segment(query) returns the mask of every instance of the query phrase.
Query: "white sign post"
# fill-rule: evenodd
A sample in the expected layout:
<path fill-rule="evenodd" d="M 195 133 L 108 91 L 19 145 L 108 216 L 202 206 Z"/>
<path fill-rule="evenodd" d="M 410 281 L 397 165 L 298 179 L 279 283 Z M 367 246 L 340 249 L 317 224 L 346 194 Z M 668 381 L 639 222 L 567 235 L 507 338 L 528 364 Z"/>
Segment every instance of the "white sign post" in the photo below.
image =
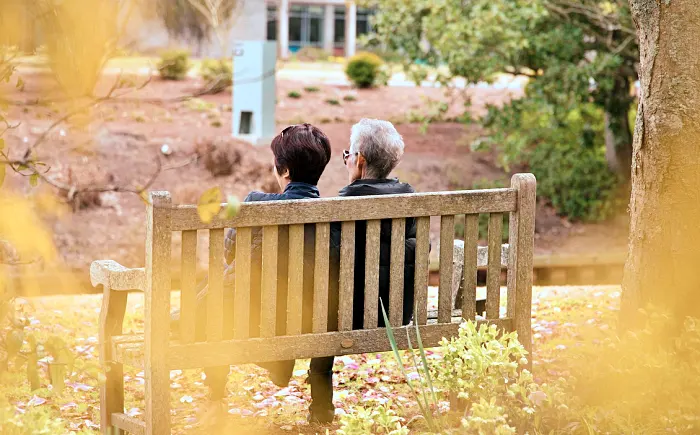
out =
<path fill-rule="evenodd" d="M 269 145 L 275 134 L 275 111 L 276 93 L 275 74 L 277 45 L 275 41 L 239 41 L 234 44 L 233 51 L 233 95 L 232 99 L 233 137 L 241 139 L 256 145 Z"/>

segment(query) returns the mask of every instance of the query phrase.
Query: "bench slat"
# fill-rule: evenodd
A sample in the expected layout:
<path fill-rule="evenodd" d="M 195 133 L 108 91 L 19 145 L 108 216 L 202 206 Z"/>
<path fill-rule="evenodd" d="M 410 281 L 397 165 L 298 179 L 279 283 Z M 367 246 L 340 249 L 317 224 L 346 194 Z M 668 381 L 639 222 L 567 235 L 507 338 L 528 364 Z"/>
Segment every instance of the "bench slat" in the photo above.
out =
<path fill-rule="evenodd" d="M 510 188 L 499 189 L 387 195 L 372 197 L 355 197 L 245 203 L 241 205 L 237 215 L 231 219 L 221 219 L 216 217 L 208 223 L 201 222 L 196 206 L 188 205 L 173 207 L 172 230 L 204 229 L 234 227 L 254 227 L 270 225 L 283 225 L 339 221 L 349 221 L 447 215 L 514 211 L 516 207 L 515 190 Z"/>
<path fill-rule="evenodd" d="M 476 312 L 476 299 L 478 242 L 478 226 L 479 214 L 471 214 L 465 216 L 464 233 L 464 238 L 463 281 L 462 285 L 463 291 L 462 307 L 463 319 L 468 320 L 473 319 Z M 481 315 L 484 313 L 477 313 Z"/>
<path fill-rule="evenodd" d="M 454 215 L 441 216 L 440 235 L 440 260 L 438 300 L 438 323 L 449 323 L 451 319 L 452 301 L 452 285 L 454 244 L 455 230 Z"/>
<path fill-rule="evenodd" d="M 250 316 L 251 298 L 250 294 L 251 284 L 252 228 L 237 228 L 236 245 L 235 284 L 234 303 L 235 314 L 234 317 L 234 336 L 239 339 L 248 338 L 250 333 Z"/>
<path fill-rule="evenodd" d="M 137 419 L 133 417 L 130 417 L 123 413 L 112 413 L 111 418 L 111 422 L 113 425 L 127 433 L 137 435 L 142 435 L 146 433 L 146 426 L 145 422 Z"/>
<path fill-rule="evenodd" d="M 487 281 L 487 291 L 486 314 L 489 319 L 499 318 L 500 296 L 501 255 L 502 228 L 503 218 L 503 213 L 491 213 L 489 217 L 488 238 L 488 256 Z"/>
<path fill-rule="evenodd" d="M 302 333 L 303 288 L 304 267 L 304 225 L 290 225 L 289 230 L 289 262 L 288 281 L 287 326 L 286 331 L 288 335 L 297 335 Z"/>
<path fill-rule="evenodd" d="M 419 217 L 417 220 L 417 228 L 416 251 L 415 266 L 414 287 L 417 318 L 417 324 L 424 325 L 427 323 L 427 295 L 429 270 L 430 233 L 430 217 Z"/>
<path fill-rule="evenodd" d="M 332 355 L 342 355 L 391 351 L 391 346 L 384 328 L 376 329 L 304 334 L 293 336 L 279 336 L 268 338 L 254 338 L 246 340 L 228 340 L 217 343 L 197 343 L 186 345 L 173 344 L 169 349 L 168 365 L 170 369 L 191 369 L 212 366 L 322 357 Z M 437 346 L 442 338 L 457 335 L 459 323 L 420 325 L 420 331 L 423 344 L 426 348 Z M 143 348 L 142 343 L 116 344 L 114 350 L 115 359 L 119 362 L 136 367 L 142 366 Z M 407 332 L 411 335 L 411 343 L 416 344 L 415 326 L 403 326 L 394 329 L 394 335 L 399 349 L 408 349 Z M 512 320 L 508 318 L 489 320 L 478 320 L 477 324 L 494 324 L 505 331 L 512 331 Z"/>
<path fill-rule="evenodd" d="M 223 337 L 223 318 L 224 304 L 223 281 L 224 261 L 223 257 L 224 247 L 224 229 L 214 229 L 209 231 L 209 261 L 208 278 L 207 311 L 206 321 L 207 327 L 207 341 L 220 341 Z"/>
<path fill-rule="evenodd" d="M 180 335 L 184 343 L 191 343 L 195 341 L 196 320 L 196 272 L 197 230 L 182 231 L 181 256 L 181 273 L 180 282 L 181 286 L 180 319 Z"/>
<path fill-rule="evenodd" d="M 278 244 L 279 230 L 277 226 L 265 226 L 263 230 L 262 259 L 261 298 L 260 337 L 271 337 L 275 335 L 276 331 L 277 284 L 278 268 Z"/>
<path fill-rule="evenodd" d="M 355 221 L 342 222 L 341 232 L 340 266 L 339 289 L 339 298 L 338 329 L 341 331 L 348 331 L 352 329 L 353 317 L 354 268 L 355 240 Z"/>
<path fill-rule="evenodd" d="M 328 308 L 329 300 L 328 296 L 329 284 L 329 261 L 330 227 L 329 223 L 318 223 L 316 227 L 315 252 L 314 284 L 313 307 L 313 318 L 312 331 L 316 333 L 327 332 L 328 328 Z"/>
<path fill-rule="evenodd" d="M 405 234 L 406 218 L 392 219 L 391 242 L 390 273 L 389 313 L 391 325 L 397 327 L 402 325 L 403 315 L 404 285 L 405 251 Z"/>
<path fill-rule="evenodd" d="M 381 224 L 381 220 L 372 220 L 367 222 L 366 242 L 365 275 L 364 319 L 363 325 L 365 329 L 376 328 L 378 324 L 379 272 L 380 242 Z"/>

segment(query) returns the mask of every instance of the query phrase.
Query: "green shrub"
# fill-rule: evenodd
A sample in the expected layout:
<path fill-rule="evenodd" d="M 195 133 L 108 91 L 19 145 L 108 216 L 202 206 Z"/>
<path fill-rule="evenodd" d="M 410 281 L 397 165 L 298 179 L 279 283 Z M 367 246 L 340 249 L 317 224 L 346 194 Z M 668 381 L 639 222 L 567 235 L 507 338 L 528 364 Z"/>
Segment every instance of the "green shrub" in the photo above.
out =
<path fill-rule="evenodd" d="M 608 169 L 605 154 L 603 113 L 593 104 L 575 105 L 569 108 L 551 106 L 528 98 L 514 101 L 500 109 L 491 106 L 483 124 L 493 132 L 489 137 L 475 142 L 474 148 L 478 149 L 484 146 L 495 146 L 500 152 L 500 164 L 507 170 L 520 165 L 526 166 L 538 178 L 538 196 L 546 198 L 559 213 L 573 219 L 595 221 L 610 217 L 619 208 L 619 181 L 616 175 Z"/>
<path fill-rule="evenodd" d="M 617 336 L 612 328 L 604 330 L 597 325 L 590 328 L 579 325 L 575 332 L 556 337 L 540 351 L 540 362 L 544 362 L 537 383 L 526 367 L 527 353 L 515 333 L 502 333 L 496 326 L 466 322 L 461 325 L 457 336 L 440 342 L 442 361 L 430 364 L 424 357 L 420 344 L 423 376 L 419 381 L 414 396 L 418 402 L 436 391 L 445 399 L 455 397 L 460 400 L 451 400 L 451 413 L 459 416 L 459 423 L 451 419 L 437 432 L 452 434 L 507 434 L 522 433 L 562 435 L 566 434 L 617 433 L 654 434 L 665 433 L 688 434 L 700 433 L 700 416 L 697 411 L 700 403 L 700 319 L 688 318 L 682 321 L 649 308 L 646 315 L 646 327 Z M 368 431 L 347 433 L 372 433 L 377 418 L 364 410 L 363 418 L 346 417 L 347 426 L 359 431 L 369 425 Z M 429 407 L 421 406 L 426 422 L 434 418 Z M 389 339 L 395 349 L 392 327 L 386 327 Z M 404 367 L 400 354 L 394 350 L 399 366 Z M 547 352 L 557 352 L 559 356 L 550 359 Z M 416 382 L 407 379 L 410 389 Z"/>
<path fill-rule="evenodd" d="M 201 76 L 205 83 L 205 87 L 209 93 L 219 93 L 224 91 L 232 85 L 232 64 L 230 60 L 226 59 L 205 59 L 201 65 Z"/>
<path fill-rule="evenodd" d="M 379 75 L 383 62 L 380 57 L 372 53 L 365 52 L 361 52 L 350 58 L 347 64 L 345 72 L 349 80 L 356 86 L 360 88 L 368 88 L 377 84 L 376 81 Z"/>
<path fill-rule="evenodd" d="M 158 66 L 158 70 L 161 78 L 168 80 L 182 80 L 185 78 L 190 67 L 189 52 L 185 50 L 169 50 L 162 53 Z"/>
<path fill-rule="evenodd" d="M 336 106 L 340 105 L 340 101 L 336 99 L 333 98 L 325 100 L 326 103 L 330 105 Z"/>
<path fill-rule="evenodd" d="M 403 423 L 403 419 L 387 406 L 383 404 L 369 408 L 357 407 L 353 413 L 345 414 L 340 417 L 340 428 L 336 433 L 340 435 L 357 435 L 376 434 L 399 435 L 409 435 L 409 430 Z"/>
<path fill-rule="evenodd" d="M 315 86 L 306 86 L 308 87 L 304 87 L 304 91 L 311 93 L 315 93 L 320 91 L 320 88 L 319 88 Z"/>
<path fill-rule="evenodd" d="M 357 100 L 357 98 L 353 95 L 346 95 L 343 97 L 343 101 L 349 102 L 353 102 Z"/>
<path fill-rule="evenodd" d="M 4 435 L 25 435 L 48 434 L 64 434 L 69 432 L 61 419 L 52 417 L 48 409 L 44 408 L 35 408 L 29 407 L 25 413 L 17 413 L 14 406 L 10 406 L 3 398 L 0 402 L 0 433 Z"/>
<path fill-rule="evenodd" d="M 293 91 L 288 92 L 287 96 L 290 98 L 297 99 L 301 98 L 302 96 L 302 94 L 300 92 L 296 91 L 293 90 Z"/>
<path fill-rule="evenodd" d="M 303 47 L 298 51 L 294 55 L 297 60 L 305 62 L 310 62 L 325 61 L 330 57 L 330 53 L 318 47 L 307 46 Z"/>

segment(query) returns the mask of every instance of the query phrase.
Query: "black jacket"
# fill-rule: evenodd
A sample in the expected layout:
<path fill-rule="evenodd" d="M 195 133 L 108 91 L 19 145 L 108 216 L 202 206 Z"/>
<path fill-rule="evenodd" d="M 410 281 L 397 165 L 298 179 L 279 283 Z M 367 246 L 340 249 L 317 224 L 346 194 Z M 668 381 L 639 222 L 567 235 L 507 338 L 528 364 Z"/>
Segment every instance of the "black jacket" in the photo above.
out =
<path fill-rule="evenodd" d="M 366 229 L 366 221 L 357 221 L 355 229 L 355 259 L 353 309 L 353 329 L 362 329 L 363 325 L 364 300 Z M 413 313 L 414 295 L 414 282 L 416 239 L 416 221 L 413 217 L 406 219 L 405 238 L 404 289 L 403 324 L 409 324 Z M 341 197 L 415 193 L 415 191 L 409 184 L 400 182 L 396 179 L 365 179 L 358 180 L 343 188 L 339 193 Z M 379 295 L 388 313 L 389 307 L 391 234 L 391 219 L 386 219 L 381 222 L 380 244 Z M 331 228 L 331 253 L 338 258 L 341 238 L 341 223 L 332 223 Z M 384 322 L 380 303 L 378 311 L 379 327 L 384 326 Z M 334 267 L 339 263 L 336 259 Z"/>

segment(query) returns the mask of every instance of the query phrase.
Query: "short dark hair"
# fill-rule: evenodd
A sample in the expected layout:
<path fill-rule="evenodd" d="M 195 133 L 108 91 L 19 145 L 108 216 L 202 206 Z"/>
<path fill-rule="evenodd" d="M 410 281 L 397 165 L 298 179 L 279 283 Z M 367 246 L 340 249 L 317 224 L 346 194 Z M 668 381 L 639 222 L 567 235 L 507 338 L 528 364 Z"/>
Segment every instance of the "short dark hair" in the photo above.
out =
<path fill-rule="evenodd" d="M 285 169 L 289 170 L 290 181 L 316 185 L 331 157 L 331 149 L 328 137 L 319 129 L 307 123 L 287 127 L 277 136 L 272 140 L 271 147 L 275 160 L 275 168 L 280 175 Z"/>

